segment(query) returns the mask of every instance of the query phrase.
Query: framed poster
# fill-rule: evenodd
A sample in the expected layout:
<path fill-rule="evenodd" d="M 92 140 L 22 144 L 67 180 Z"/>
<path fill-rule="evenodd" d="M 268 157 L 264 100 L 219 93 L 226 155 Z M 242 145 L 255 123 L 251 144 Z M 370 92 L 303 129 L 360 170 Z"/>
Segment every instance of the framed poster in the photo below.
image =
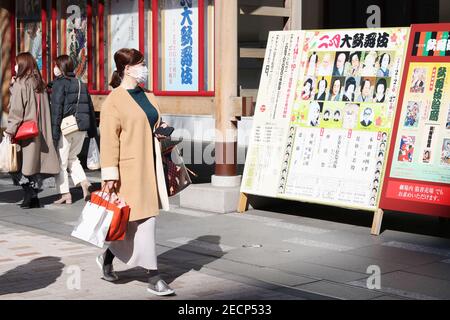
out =
<path fill-rule="evenodd" d="M 431 215 L 450 217 L 450 41 L 449 36 L 450 24 L 427 24 L 412 26 L 401 90 L 401 96 L 395 122 L 394 133 L 395 140 L 390 149 L 390 157 L 387 169 L 380 208 Z"/>

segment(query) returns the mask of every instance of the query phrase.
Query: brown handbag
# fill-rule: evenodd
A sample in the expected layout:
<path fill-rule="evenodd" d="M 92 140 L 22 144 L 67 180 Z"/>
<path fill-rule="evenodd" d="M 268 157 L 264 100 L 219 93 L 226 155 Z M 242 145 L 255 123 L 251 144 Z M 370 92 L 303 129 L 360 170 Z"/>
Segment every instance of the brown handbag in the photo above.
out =
<path fill-rule="evenodd" d="M 174 141 L 170 139 L 166 139 L 162 141 L 162 160 L 166 184 L 167 192 L 169 197 L 175 196 L 190 185 L 193 183 L 189 175 L 189 173 L 196 177 L 198 175 L 186 168 L 186 167 L 177 147 L 181 140 L 177 141 Z"/>

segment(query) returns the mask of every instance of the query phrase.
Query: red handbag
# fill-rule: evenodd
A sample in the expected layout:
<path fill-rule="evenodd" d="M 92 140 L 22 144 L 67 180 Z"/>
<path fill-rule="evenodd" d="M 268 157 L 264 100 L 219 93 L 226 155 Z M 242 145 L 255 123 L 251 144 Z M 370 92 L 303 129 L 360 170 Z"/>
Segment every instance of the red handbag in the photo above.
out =
<path fill-rule="evenodd" d="M 91 194 L 91 203 L 104 207 L 108 210 L 112 211 L 113 216 L 108 232 L 108 234 L 105 240 L 108 241 L 113 241 L 124 240 L 126 233 L 129 220 L 130 211 L 130 207 L 121 199 L 119 199 L 115 193 L 110 193 L 104 192 L 104 188 L 102 191 L 96 191 Z"/>
<path fill-rule="evenodd" d="M 37 94 L 36 96 L 38 105 L 37 112 L 37 118 L 36 116 L 37 121 L 34 120 L 24 121 L 19 127 L 14 138 L 16 140 L 25 140 L 37 137 L 39 134 L 39 129 L 38 124 L 40 112 L 40 98 Z"/>

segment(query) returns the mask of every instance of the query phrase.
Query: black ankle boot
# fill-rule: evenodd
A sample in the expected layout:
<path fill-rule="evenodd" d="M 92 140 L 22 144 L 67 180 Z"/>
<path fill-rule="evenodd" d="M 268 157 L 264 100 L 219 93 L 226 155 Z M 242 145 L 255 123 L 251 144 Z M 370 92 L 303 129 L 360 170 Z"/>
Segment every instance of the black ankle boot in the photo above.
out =
<path fill-rule="evenodd" d="M 29 207 L 26 207 L 26 209 L 38 208 L 42 208 L 41 207 L 40 203 L 39 198 L 36 197 L 31 199 Z"/>
<path fill-rule="evenodd" d="M 38 190 L 30 187 L 30 193 L 29 191 L 30 196 L 30 200 L 28 204 L 29 205 L 25 205 L 21 207 L 25 209 L 37 208 L 41 208 L 40 202 L 38 198 Z"/>
<path fill-rule="evenodd" d="M 20 205 L 21 208 L 29 207 L 30 205 L 33 194 L 33 189 L 28 185 L 30 184 L 24 184 L 26 185 L 22 185 L 22 187 L 24 191 L 24 196 L 23 201 Z"/>

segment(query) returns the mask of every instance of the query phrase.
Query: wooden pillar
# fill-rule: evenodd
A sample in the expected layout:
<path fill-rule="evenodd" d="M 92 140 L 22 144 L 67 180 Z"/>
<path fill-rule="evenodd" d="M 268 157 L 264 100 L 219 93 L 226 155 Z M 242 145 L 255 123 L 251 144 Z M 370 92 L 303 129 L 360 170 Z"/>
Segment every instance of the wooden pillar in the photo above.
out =
<path fill-rule="evenodd" d="M 290 23 L 290 29 L 293 30 L 301 30 L 302 28 L 302 8 L 303 0 L 289 0 L 289 4 L 291 12 Z"/>
<path fill-rule="evenodd" d="M 11 29 L 13 26 L 10 22 L 11 15 L 13 6 L 11 1 L 7 0 L 0 0 L 0 23 L 1 59 L 1 82 L 0 86 L 1 94 L 1 101 L 2 109 L 0 112 L 6 112 L 9 102 L 9 85 L 12 74 L 11 73 L 11 47 L 12 43 L 11 34 Z"/>
<path fill-rule="evenodd" d="M 238 5 L 237 0 L 220 0 L 215 2 L 216 19 L 215 34 L 215 91 L 216 95 L 215 99 L 216 141 L 215 145 L 216 149 L 215 159 L 216 159 L 215 175 L 219 177 L 225 177 L 236 176 L 237 172 L 236 168 L 237 156 L 237 123 L 234 118 L 233 109 L 233 100 L 237 95 L 238 79 Z"/>

